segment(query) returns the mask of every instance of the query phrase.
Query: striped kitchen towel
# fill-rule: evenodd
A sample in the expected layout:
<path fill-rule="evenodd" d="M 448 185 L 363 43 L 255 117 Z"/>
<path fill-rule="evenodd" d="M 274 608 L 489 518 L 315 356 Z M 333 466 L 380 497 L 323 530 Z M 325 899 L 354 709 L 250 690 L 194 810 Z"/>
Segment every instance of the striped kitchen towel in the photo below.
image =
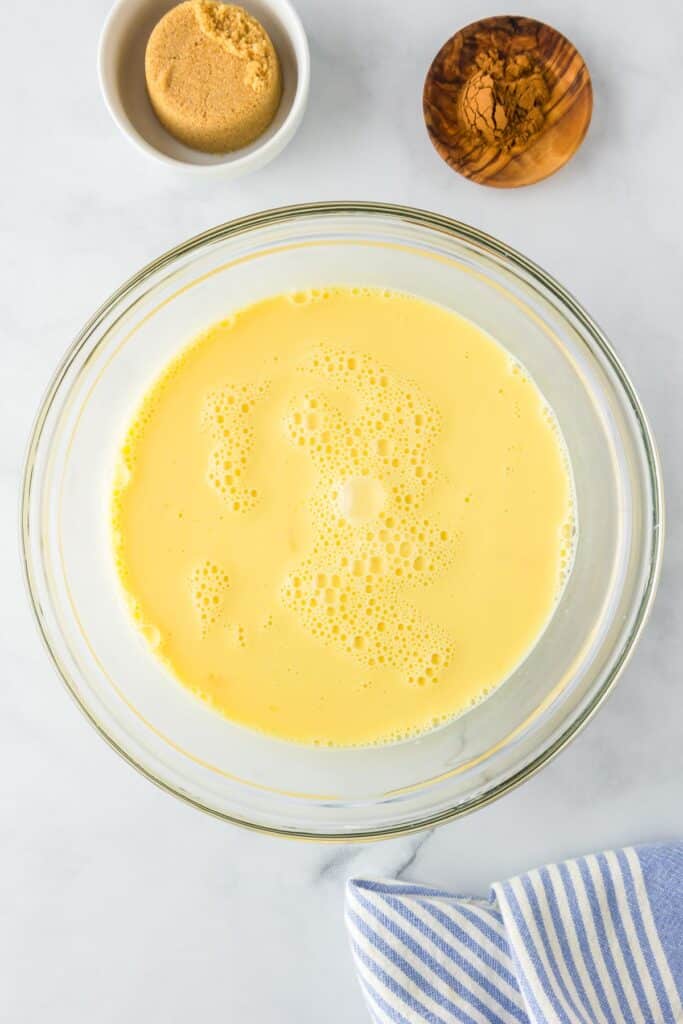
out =
<path fill-rule="evenodd" d="M 680 1024 L 683 1020 L 683 842 L 625 848 L 548 866 L 493 885 L 488 900 L 472 899 L 409 883 L 351 879 L 347 885 L 346 918 L 357 971 L 373 1021 L 403 1024 L 597 1024 Z"/>

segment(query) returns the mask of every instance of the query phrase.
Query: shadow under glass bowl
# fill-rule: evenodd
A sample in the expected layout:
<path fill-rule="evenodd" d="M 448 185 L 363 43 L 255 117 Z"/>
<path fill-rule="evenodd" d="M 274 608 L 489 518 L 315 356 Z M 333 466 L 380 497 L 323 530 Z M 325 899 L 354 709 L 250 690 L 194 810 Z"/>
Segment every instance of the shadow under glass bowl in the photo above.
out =
<path fill-rule="evenodd" d="M 87 323 L 55 374 L 36 421 L 27 457 L 22 508 L 23 551 L 33 610 L 54 664 L 89 720 L 121 755 L 158 785 L 216 816 L 265 832 L 312 839 L 357 840 L 398 834 L 433 825 L 484 805 L 535 773 L 579 731 L 613 686 L 639 635 L 654 594 L 662 549 L 662 490 L 655 448 L 639 400 L 604 335 L 572 297 L 539 268 L 498 241 L 464 225 L 428 212 L 382 204 L 328 203 L 280 209 L 244 218 L 202 234 L 156 260 L 125 283 Z M 132 411 L 165 362 L 199 331 L 241 307 L 271 294 L 331 284 L 365 285 L 408 291 L 461 313 L 495 336 L 529 371 L 557 415 L 573 465 L 579 526 L 574 568 L 552 618 L 536 646 L 503 686 L 465 715 L 431 734 L 391 746 L 350 750 L 309 748 L 286 743 L 239 727 L 215 713 L 170 678 L 133 627 L 118 590 L 109 547 L 107 501 L 118 444 Z"/>

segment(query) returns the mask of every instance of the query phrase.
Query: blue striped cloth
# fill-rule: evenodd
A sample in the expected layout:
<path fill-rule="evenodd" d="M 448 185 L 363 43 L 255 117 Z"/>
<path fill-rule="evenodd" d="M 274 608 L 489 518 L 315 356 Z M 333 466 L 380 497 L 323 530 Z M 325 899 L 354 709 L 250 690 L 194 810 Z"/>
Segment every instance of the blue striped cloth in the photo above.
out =
<path fill-rule="evenodd" d="M 488 900 L 472 899 L 409 883 L 351 879 L 347 886 L 346 917 L 356 968 L 373 1020 L 401 1024 L 602 1024 L 680 1024 L 683 1020 L 683 842 L 635 847 L 593 855 L 541 868 L 492 886 Z"/>

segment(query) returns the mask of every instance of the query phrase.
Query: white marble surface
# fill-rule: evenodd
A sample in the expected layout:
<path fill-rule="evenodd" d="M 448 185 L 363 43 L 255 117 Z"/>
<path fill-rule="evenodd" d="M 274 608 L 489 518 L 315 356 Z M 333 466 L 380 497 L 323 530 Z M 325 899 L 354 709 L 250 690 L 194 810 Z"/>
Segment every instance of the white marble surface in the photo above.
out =
<path fill-rule="evenodd" d="M 0 212 L 5 259 L 0 294 L 2 400 L 0 404 L 0 620 L 2 679 L 0 693 L 0 1020 L 18 1024 L 99 1024 L 228 1020 L 270 1024 L 363 1021 L 366 1015 L 350 966 L 341 919 L 343 881 L 352 872 L 400 874 L 465 890 L 483 891 L 490 880 L 540 862 L 608 845 L 662 838 L 683 832 L 683 599 L 682 234 L 679 42 L 683 9 L 675 0 L 650 0 L 648 20 L 636 0 L 528 0 L 523 9 L 566 31 L 583 52 L 593 73 L 597 108 L 589 137 L 577 158 L 554 179 L 517 193 L 482 189 L 457 177 L 437 158 L 422 128 L 420 104 L 422 77 L 437 47 L 460 25 L 492 11 L 478 0 L 419 0 L 417 15 L 406 0 L 297 0 L 312 44 L 313 82 L 309 110 L 299 135 L 281 157 L 251 178 L 234 183 L 171 178 L 120 139 L 99 98 L 95 70 L 96 40 L 109 0 L 62 0 L 62 4 L 20 4 L 13 7 L 11 40 L 0 64 L 5 169 Z M 361 847 L 304 846 L 239 832 L 157 791 L 109 751 L 69 701 L 38 642 L 23 593 L 16 544 L 17 495 L 23 450 L 33 414 L 52 367 L 92 309 L 131 272 L 184 237 L 237 215 L 280 204 L 326 198 L 384 199 L 432 208 L 484 228 L 531 255 L 577 294 L 611 336 L 645 402 L 661 447 L 669 502 L 669 532 L 661 590 L 646 635 L 612 698 L 581 737 L 539 776 L 498 803 L 471 817 L 421 836 Z"/>

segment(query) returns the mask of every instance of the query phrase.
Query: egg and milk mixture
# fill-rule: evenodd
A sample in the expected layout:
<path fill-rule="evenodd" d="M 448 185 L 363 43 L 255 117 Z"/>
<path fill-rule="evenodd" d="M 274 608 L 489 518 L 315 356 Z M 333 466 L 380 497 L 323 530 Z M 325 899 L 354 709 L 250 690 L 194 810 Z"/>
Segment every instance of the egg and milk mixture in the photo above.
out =
<path fill-rule="evenodd" d="M 472 323 L 415 296 L 340 286 L 268 298 L 211 327 L 172 360 L 141 401 L 121 448 L 111 506 L 113 544 L 117 569 L 132 614 L 150 646 L 179 682 L 232 721 L 289 741 L 338 747 L 387 743 L 423 733 L 461 714 L 499 685 L 534 645 L 551 615 L 571 564 L 574 515 L 571 473 L 556 421 L 533 381 L 499 344 Z"/>

